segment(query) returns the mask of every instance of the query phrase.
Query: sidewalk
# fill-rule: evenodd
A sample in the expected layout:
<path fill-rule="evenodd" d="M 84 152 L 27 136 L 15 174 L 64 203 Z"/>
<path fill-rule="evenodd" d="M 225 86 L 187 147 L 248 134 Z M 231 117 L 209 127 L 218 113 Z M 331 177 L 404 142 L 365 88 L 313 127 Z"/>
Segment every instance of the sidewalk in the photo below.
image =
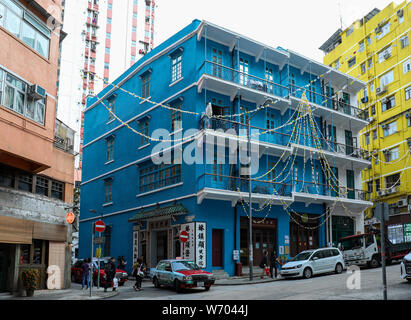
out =
<path fill-rule="evenodd" d="M 92 297 L 89 296 L 91 290 L 81 290 L 81 286 L 77 287 L 71 286 L 73 287 L 69 289 L 57 290 L 36 290 L 33 297 L 29 297 L 25 296 L 25 291 L 23 291 L 23 296 L 15 296 L 8 294 L 0 294 L 0 301 L 5 300 L 99 300 L 115 296 L 120 292 L 113 292 L 111 288 L 106 292 L 104 292 L 104 288 L 97 289 L 96 287 L 92 287 Z"/>
<path fill-rule="evenodd" d="M 240 277 L 232 277 L 225 279 L 218 279 L 216 280 L 214 285 L 220 286 L 239 285 L 246 285 L 251 284 L 266 283 L 270 282 L 279 281 L 283 279 L 280 275 L 276 276 L 278 277 L 273 279 L 271 277 L 267 277 L 267 276 L 262 279 L 261 279 L 259 274 L 257 275 L 253 275 L 253 280 L 251 281 L 250 282 L 249 275 L 245 275 Z"/>

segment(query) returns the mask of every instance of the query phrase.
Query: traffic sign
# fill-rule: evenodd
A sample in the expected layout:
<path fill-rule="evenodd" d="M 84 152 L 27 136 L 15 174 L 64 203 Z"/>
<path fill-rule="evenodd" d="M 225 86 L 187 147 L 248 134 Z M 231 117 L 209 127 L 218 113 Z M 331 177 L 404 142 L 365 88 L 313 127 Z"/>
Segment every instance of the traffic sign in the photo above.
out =
<path fill-rule="evenodd" d="M 180 241 L 182 241 L 184 243 L 188 241 L 189 236 L 187 232 L 183 230 L 183 231 L 180 232 Z"/>
<path fill-rule="evenodd" d="M 95 230 L 98 232 L 103 232 L 105 229 L 105 225 L 103 221 L 99 220 L 95 223 Z"/>
<path fill-rule="evenodd" d="M 75 218 L 75 216 L 73 212 L 68 212 L 66 215 L 66 221 L 68 224 L 72 224 L 74 222 Z"/>

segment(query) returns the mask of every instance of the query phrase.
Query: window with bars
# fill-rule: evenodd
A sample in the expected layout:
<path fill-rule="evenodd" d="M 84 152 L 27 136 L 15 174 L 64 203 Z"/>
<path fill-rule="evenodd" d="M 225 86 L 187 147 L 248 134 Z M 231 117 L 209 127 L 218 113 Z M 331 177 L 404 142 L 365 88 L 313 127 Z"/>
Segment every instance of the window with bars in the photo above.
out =
<path fill-rule="evenodd" d="M 51 197 L 55 199 L 63 200 L 64 198 L 64 183 L 56 181 L 52 181 L 51 190 Z"/>
<path fill-rule="evenodd" d="M 106 148 L 107 146 L 106 153 L 106 162 L 111 161 L 113 160 L 114 148 L 114 139 L 115 138 L 111 137 L 107 139 L 106 140 Z"/>
<path fill-rule="evenodd" d="M 178 109 L 181 110 L 182 102 L 179 103 L 171 105 L 172 108 L 174 108 L 172 111 L 171 109 L 171 132 L 173 132 L 177 130 L 182 128 L 182 122 L 181 124 L 182 119 L 181 116 L 181 112 L 174 109 Z"/>
<path fill-rule="evenodd" d="M 108 180 L 104 182 L 105 186 L 105 203 L 109 203 L 112 202 L 112 188 L 113 182 L 112 180 Z"/>
<path fill-rule="evenodd" d="M 181 164 L 165 164 L 155 165 L 152 163 L 150 163 L 141 168 L 139 172 L 140 184 L 140 188 L 139 186 L 140 193 L 143 193 L 151 191 L 175 184 L 181 182 Z"/>
<path fill-rule="evenodd" d="M 113 120 L 115 118 L 113 114 L 115 114 L 115 106 L 116 96 L 113 96 L 108 99 L 108 107 L 110 111 L 108 111 L 108 120 L 109 122 Z"/>
<path fill-rule="evenodd" d="M 46 196 L 48 196 L 49 188 L 49 181 L 48 179 L 43 177 L 37 176 L 36 179 L 36 193 L 39 194 Z"/>
<path fill-rule="evenodd" d="M 20 173 L 18 179 L 18 189 L 21 190 L 25 191 L 30 192 L 32 191 L 33 177 L 33 175 L 28 173 Z"/>
<path fill-rule="evenodd" d="M 390 188 L 395 186 L 399 186 L 401 182 L 400 181 L 400 174 L 398 173 L 387 177 L 386 178 L 386 188 Z"/>
<path fill-rule="evenodd" d="M 149 142 L 149 121 L 143 121 L 139 122 L 139 131 L 142 135 L 140 137 L 140 142 L 141 146 L 147 145 Z"/>

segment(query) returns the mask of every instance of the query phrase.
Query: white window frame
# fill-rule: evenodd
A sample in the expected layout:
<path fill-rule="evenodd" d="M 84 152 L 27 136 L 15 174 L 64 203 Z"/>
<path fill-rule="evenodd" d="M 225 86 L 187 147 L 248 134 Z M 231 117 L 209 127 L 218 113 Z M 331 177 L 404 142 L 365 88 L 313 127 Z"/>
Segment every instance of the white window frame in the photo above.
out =
<path fill-rule="evenodd" d="M 405 74 L 411 71 L 411 59 L 409 59 L 403 63 L 403 73 Z"/>
<path fill-rule="evenodd" d="M 171 58 L 171 65 L 172 63 L 171 72 L 171 81 L 172 83 L 182 78 L 182 53 L 179 53 L 172 57 Z"/>
<path fill-rule="evenodd" d="M 394 121 L 386 125 L 385 129 L 383 129 L 383 136 L 386 137 L 390 136 L 391 135 L 396 133 L 397 131 L 397 121 Z"/>

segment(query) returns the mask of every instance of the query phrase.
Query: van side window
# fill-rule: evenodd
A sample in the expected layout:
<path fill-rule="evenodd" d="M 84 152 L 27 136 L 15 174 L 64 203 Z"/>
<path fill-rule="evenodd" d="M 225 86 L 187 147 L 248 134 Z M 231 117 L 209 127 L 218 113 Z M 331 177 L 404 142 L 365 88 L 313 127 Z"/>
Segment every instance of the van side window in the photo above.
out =
<path fill-rule="evenodd" d="M 322 251 L 323 255 L 323 258 L 328 258 L 332 256 L 332 254 L 331 250 L 327 249 L 329 250 L 324 250 Z"/>
<path fill-rule="evenodd" d="M 313 258 L 316 258 L 321 259 L 325 256 L 323 256 L 323 252 L 322 251 L 318 251 L 312 256 L 311 260 L 313 260 Z"/>
<path fill-rule="evenodd" d="M 336 249 L 332 249 L 332 252 L 333 256 L 338 256 L 340 254 L 338 250 Z"/>

